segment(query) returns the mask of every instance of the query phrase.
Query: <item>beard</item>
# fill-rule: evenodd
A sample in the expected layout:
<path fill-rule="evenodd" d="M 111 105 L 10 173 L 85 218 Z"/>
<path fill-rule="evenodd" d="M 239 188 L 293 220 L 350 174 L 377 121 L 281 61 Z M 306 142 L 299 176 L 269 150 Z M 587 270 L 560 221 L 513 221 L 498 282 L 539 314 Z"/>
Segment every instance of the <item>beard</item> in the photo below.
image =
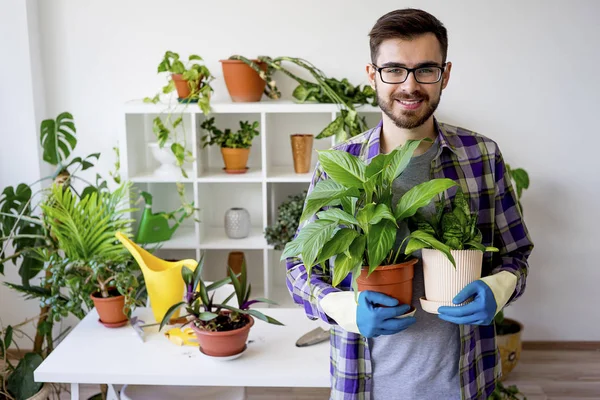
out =
<path fill-rule="evenodd" d="M 393 95 L 387 100 L 382 98 L 378 91 L 376 82 L 375 89 L 379 106 L 382 110 L 394 123 L 398 128 L 405 129 L 414 129 L 424 124 L 432 115 L 438 107 L 441 97 L 442 90 L 440 86 L 440 91 L 437 97 L 431 100 L 427 93 L 416 91 L 409 95 Z M 422 100 L 422 104 L 419 110 L 415 111 L 409 110 L 401 110 L 397 116 L 393 112 L 393 106 L 396 100 Z"/>

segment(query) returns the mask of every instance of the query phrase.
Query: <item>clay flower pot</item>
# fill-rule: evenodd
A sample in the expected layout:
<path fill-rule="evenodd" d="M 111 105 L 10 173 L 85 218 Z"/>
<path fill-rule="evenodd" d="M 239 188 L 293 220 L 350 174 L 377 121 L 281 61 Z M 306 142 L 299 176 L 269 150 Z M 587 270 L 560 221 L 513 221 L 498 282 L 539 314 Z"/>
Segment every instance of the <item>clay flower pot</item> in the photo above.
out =
<path fill-rule="evenodd" d="M 196 335 L 200 347 L 200 351 L 207 355 L 215 357 L 223 357 L 232 356 L 241 353 L 245 348 L 250 329 L 254 323 L 253 317 L 246 315 L 249 320 L 249 322 L 241 328 L 229 331 L 219 332 L 215 332 L 202 330 L 196 327 L 194 323 L 190 324 Z"/>
<path fill-rule="evenodd" d="M 311 159 L 314 136 L 310 134 L 290 134 L 294 167 L 295 172 L 299 174 L 307 173 L 310 171 Z"/>
<path fill-rule="evenodd" d="M 412 306 L 414 267 L 418 260 L 415 258 L 400 264 L 389 265 L 385 266 L 379 266 L 367 278 L 368 267 L 363 267 L 361 274 L 357 280 L 359 292 L 367 290 L 383 293 L 396 299 L 402 304 L 407 304 Z"/>
<path fill-rule="evenodd" d="M 225 165 L 225 172 L 232 174 L 237 174 L 246 173 L 248 168 L 247 164 L 249 156 L 250 148 L 228 148 L 222 147 L 221 150 L 222 155 Z"/>
<path fill-rule="evenodd" d="M 505 380 L 508 375 L 515 367 L 519 361 L 522 349 L 522 343 L 521 336 L 523 329 L 523 325 L 517 321 L 506 318 L 505 317 L 503 321 L 500 325 L 500 327 L 496 326 L 497 330 L 496 340 L 500 355 L 502 367 L 502 376 L 501 380 Z"/>
<path fill-rule="evenodd" d="M 242 265 L 245 259 L 245 255 L 244 252 L 239 251 L 235 251 L 228 254 L 228 258 L 227 267 L 225 272 L 227 277 L 229 267 L 236 275 L 241 273 L 242 269 Z"/>
<path fill-rule="evenodd" d="M 124 296 L 119 294 L 116 289 L 109 290 L 110 297 L 106 298 L 102 298 L 99 292 L 94 293 L 90 295 L 96 309 L 100 318 L 99 321 L 105 326 L 109 328 L 114 328 L 124 326 L 128 321 L 127 317 L 123 310 L 125 302 Z"/>
<path fill-rule="evenodd" d="M 184 100 L 189 97 L 191 93 L 190 88 L 187 81 L 182 78 L 182 74 L 172 74 L 171 76 L 174 82 L 177 92 L 179 100 Z M 199 90 L 203 78 L 201 76 L 197 88 Z"/>
<path fill-rule="evenodd" d="M 267 82 L 263 80 L 255 70 L 242 61 L 236 60 L 221 60 L 224 78 L 228 91 L 233 102 L 256 102 L 260 101 Z M 266 63 L 255 60 L 251 60 L 259 65 L 260 69 L 266 72 L 267 68 Z"/>
<path fill-rule="evenodd" d="M 465 304 L 454 304 L 452 300 L 465 286 L 481 277 L 483 252 L 478 250 L 450 250 L 456 264 L 456 269 L 445 255 L 441 251 L 430 249 L 422 249 L 422 253 L 425 293 L 425 297 L 420 299 L 423 310 L 431 313 L 438 314 L 437 309 L 441 306 L 457 306 Z"/>

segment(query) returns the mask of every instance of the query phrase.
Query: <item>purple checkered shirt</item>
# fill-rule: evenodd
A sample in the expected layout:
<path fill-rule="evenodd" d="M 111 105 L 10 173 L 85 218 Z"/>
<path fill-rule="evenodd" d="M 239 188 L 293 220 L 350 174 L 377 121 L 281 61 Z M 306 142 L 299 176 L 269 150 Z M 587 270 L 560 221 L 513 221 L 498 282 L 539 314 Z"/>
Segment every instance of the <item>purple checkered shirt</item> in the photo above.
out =
<path fill-rule="evenodd" d="M 517 198 L 505 168 L 505 164 L 498 146 L 493 140 L 471 131 L 441 123 L 435 120 L 440 146 L 431 166 L 431 178 L 449 178 L 458 183 L 469 198 L 471 208 L 478 211 L 478 226 L 482 233 L 482 244 L 499 248 L 497 253 L 485 252 L 482 272 L 483 276 L 509 271 L 517 277 L 516 289 L 507 303 L 509 305 L 522 295 L 525 289 L 528 270 L 528 257 L 534 247 L 517 204 Z M 333 269 L 328 261 L 313 268 L 309 282 L 302 259 L 295 257 L 286 259 L 287 268 L 286 281 L 288 289 L 295 303 L 303 306 L 308 317 L 313 320 L 319 318 L 331 324 L 330 355 L 331 391 L 330 400 L 369 400 L 371 396 L 371 383 L 372 371 L 367 338 L 344 330 L 325 314 L 318 301 L 331 292 L 351 289 L 350 279 L 346 279 L 337 287 L 331 287 Z M 495 339 L 495 325 L 488 326 L 460 325 L 461 349 L 459 369 L 462 399 L 487 399 L 494 390 L 496 381 L 501 375 L 501 361 Z M 378 126 L 334 147 L 359 157 L 367 162 L 380 153 L 380 137 L 382 122 Z M 328 178 L 318 163 L 308 193 L 313 190 L 318 181 Z M 445 192 L 446 205 L 452 200 L 456 192 L 456 186 Z M 308 223 L 317 217 L 314 216 L 299 227 L 298 232 Z"/>

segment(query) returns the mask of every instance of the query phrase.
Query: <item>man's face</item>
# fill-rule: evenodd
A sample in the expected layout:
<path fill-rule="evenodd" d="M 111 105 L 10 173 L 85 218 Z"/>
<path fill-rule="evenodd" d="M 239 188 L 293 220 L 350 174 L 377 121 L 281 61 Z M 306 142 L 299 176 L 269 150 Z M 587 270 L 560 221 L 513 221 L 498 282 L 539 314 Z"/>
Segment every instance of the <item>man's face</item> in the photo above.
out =
<path fill-rule="evenodd" d="M 367 71 L 372 87 L 376 90 L 379 105 L 382 110 L 399 128 L 412 129 L 421 126 L 430 118 L 438 106 L 442 91 L 447 85 L 450 75 L 451 63 L 448 63 L 439 82 L 430 84 L 416 82 L 414 73 L 410 73 L 404 83 L 391 84 L 383 82 L 380 75 L 371 64 L 367 65 Z M 379 48 L 379 53 L 375 64 L 379 67 L 396 66 L 414 68 L 425 65 L 429 66 L 433 65 L 442 66 L 442 56 L 440 46 L 434 34 L 428 33 L 410 40 L 396 39 L 388 39 L 382 42 Z"/>

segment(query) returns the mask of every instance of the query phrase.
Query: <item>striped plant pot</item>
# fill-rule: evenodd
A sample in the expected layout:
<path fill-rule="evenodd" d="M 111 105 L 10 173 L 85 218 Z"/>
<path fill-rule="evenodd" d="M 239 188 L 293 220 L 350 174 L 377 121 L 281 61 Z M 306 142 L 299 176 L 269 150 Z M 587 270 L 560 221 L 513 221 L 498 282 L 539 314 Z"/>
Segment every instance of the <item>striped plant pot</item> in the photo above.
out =
<path fill-rule="evenodd" d="M 424 274 L 425 296 L 420 299 L 421 305 L 424 311 L 431 313 L 438 314 L 437 309 L 441 306 L 456 306 L 465 304 L 467 302 L 457 305 L 452 302 L 453 298 L 466 286 L 477 279 L 481 278 L 481 273 L 483 256 L 483 252 L 478 250 L 451 250 L 451 253 L 456 263 L 456 269 L 452 264 L 445 255 L 445 254 L 437 250 L 429 249 L 422 249 L 423 272 Z"/>

